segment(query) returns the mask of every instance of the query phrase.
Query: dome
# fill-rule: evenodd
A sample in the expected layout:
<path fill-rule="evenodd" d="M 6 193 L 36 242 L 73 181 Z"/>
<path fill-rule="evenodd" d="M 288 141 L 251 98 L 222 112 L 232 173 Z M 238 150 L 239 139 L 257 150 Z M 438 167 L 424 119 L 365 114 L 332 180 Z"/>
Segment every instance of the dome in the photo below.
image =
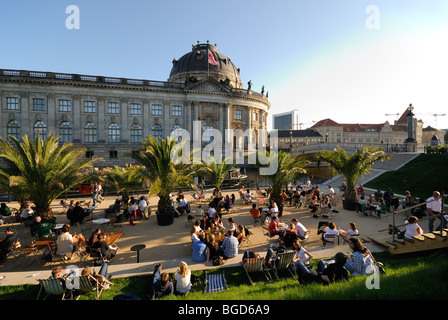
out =
<path fill-rule="evenodd" d="M 242 88 L 242 84 L 239 75 L 239 71 L 231 61 L 230 58 L 219 53 L 217 47 L 209 44 L 198 44 L 193 46 L 192 51 L 182 56 L 179 60 L 173 59 L 173 64 L 168 81 L 173 82 L 186 82 L 190 80 L 201 80 L 206 78 L 209 76 L 219 81 L 222 81 L 230 85 L 231 87 Z M 209 62 L 208 56 L 209 52 L 213 58 L 216 65 Z"/>

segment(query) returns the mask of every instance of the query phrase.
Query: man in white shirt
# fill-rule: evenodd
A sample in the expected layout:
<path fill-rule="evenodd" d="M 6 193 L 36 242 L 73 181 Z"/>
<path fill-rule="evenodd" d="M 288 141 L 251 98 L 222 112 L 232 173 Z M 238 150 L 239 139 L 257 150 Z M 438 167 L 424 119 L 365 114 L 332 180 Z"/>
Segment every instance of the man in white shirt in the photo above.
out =
<path fill-rule="evenodd" d="M 144 196 L 143 195 L 140 199 L 138 206 L 138 208 L 142 217 L 146 217 L 145 212 L 145 211 L 147 207 L 147 203 Z"/>
<path fill-rule="evenodd" d="M 295 231 L 296 229 L 298 238 L 302 239 L 303 240 L 308 238 L 309 237 L 309 233 L 305 226 L 301 223 L 295 218 L 294 219 L 293 217 L 292 222 L 295 226 Z"/>
<path fill-rule="evenodd" d="M 445 225 L 443 217 L 441 217 L 442 205 L 442 201 L 440 197 L 440 193 L 438 191 L 434 191 L 433 196 L 429 198 L 426 200 L 427 204 L 426 203 L 426 208 L 428 212 L 428 216 L 433 218 L 428 219 L 428 222 L 429 232 L 433 232 L 434 230 L 434 223 L 437 218 L 441 221 L 439 227 L 435 230 L 441 230 L 441 228 L 445 228 Z"/>
<path fill-rule="evenodd" d="M 328 196 L 333 197 L 335 194 L 335 192 L 332 186 L 330 184 L 326 189 L 327 195 L 330 195 Z"/>

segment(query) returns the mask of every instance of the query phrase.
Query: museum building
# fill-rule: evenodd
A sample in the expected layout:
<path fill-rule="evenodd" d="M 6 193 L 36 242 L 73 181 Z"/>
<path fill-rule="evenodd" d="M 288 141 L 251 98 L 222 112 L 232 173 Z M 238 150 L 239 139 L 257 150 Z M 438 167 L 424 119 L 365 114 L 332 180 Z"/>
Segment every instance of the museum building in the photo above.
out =
<path fill-rule="evenodd" d="M 250 83 L 244 90 L 240 77 L 240 69 L 235 66 L 229 57 L 220 53 L 215 45 L 197 43 L 192 46 L 192 50 L 178 59 L 173 59 L 171 72 L 167 81 L 159 81 L 38 71 L 0 69 L 0 82 L 1 138 L 5 139 L 10 135 L 20 139 L 24 134 L 34 138 L 38 134 L 44 138 L 51 132 L 55 132 L 60 138 L 61 143 L 72 142 L 77 146 L 86 148 L 86 157 L 102 158 L 106 161 L 97 163 L 98 168 L 116 165 L 122 166 L 133 161 L 129 154 L 141 150 L 143 139 L 150 135 L 162 138 L 169 136 L 175 130 L 184 129 L 192 134 L 194 121 L 200 121 L 202 136 L 202 146 L 213 140 L 210 129 L 217 129 L 224 135 L 225 129 L 251 129 L 256 132 L 261 129 L 267 129 L 267 116 L 270 105 L 266 94 L 252 91 Z"/>

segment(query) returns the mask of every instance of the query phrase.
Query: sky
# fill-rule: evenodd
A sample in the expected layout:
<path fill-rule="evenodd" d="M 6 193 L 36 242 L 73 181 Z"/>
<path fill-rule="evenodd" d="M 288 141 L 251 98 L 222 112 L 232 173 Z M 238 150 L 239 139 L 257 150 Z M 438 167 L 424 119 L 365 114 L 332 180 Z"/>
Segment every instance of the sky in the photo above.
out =
<path fill-rule="evenodd" d="M 340 123 L 375 123 L 394 122 L 412 102 L 417 119 L 423 120 L 425 126 L 448 129 L 448 100 L 446 96 L 448 81 L 448 1 L 444 0 L 306 0 L 230 0 L 226 1 L 146 0 L 59 0 L 49 1 L 1 0 L 0 5 L 0 68 L 68 73 L 167 81 L 174 58 L 178 59 L 189 51 L 196 42 L 216 44 L 220 53 L 229 57 L 241 71 L 240 75 L 245 89 L 250 79 L 253 90 L 260 92 L 263 85 L 269 93 L 270 107 L 268 125 L 270 129 L 272 114 L 298 109 L 302 129 L 310 127 L 317 121 L 328 118 Z M 79 9 L 76 21 L 71 10 L 65 11 L 71 4 Z M 75 22 L 80 22 L 76 28 L 72 28 Z"/>

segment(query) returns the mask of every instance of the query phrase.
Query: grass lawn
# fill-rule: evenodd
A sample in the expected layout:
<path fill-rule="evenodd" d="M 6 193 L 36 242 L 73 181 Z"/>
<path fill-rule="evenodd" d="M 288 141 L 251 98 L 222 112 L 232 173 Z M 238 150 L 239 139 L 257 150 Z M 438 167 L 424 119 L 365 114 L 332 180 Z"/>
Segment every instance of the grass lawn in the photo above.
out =
<path fill-rule="evenodd" d="M 363 185 L 368 188 L 385 190 L 390 187 L 394 193 L 404 195 L 407 190 L 414 196 L 425 199 L 429 198 L 434 190 L 443 191 L 448 192 L 448 154 L 422 154 L 401 168 L 397 170 L 387 172 Z"/>
<path fill-rule="evenodd" d="M 320 284 L 302 285 L 298 283 L 297 279 L 287 278 L 287 273 L 283 274 L 282 281 L 267 283 L 262 275 L 251 275 L 256 284 L 251 286 L 242 268 L 233 267 L 213 271 L 220 272 L 224 270 L 229 289 L 223 292 L 210 294 L 203 294 L 204 283 L 193 286 L 195 291 L 186 296 L 170 296 L 161 300 L 175 300 L 179 301 L 200 300 L 246 300 L 351 300 L 418 300 L 425 299 L 444 300 L 448 299 L 448 282 L 446 278 L 448 271 L 448 250 L 438 250 L 434 251 L 394 256 L 388 253 L 375 254 L 376 259 L 384 263 L 387 274 L 379 277 L 379 289 L 367 289 L 366 284 L 367 276 L 352 277 L 349 281 L 325 286 Z M 112 279 L 114 285 L 103 293 L 100 300 L 112 300 L 114 296 L 121 294 L 133 294 L 138 296 L 143 300 L 147 300 L 147 293 L 152 275 Z M 23 285 L 19 286 L 0 286 L 0 300 L 35 300 L 38 293 L 38 285 Z M 94 300 L 94 293 L 82 296 L 79 300 Z M 192 273 L 204 280 L 204 271 L 196 271 Z"/>

